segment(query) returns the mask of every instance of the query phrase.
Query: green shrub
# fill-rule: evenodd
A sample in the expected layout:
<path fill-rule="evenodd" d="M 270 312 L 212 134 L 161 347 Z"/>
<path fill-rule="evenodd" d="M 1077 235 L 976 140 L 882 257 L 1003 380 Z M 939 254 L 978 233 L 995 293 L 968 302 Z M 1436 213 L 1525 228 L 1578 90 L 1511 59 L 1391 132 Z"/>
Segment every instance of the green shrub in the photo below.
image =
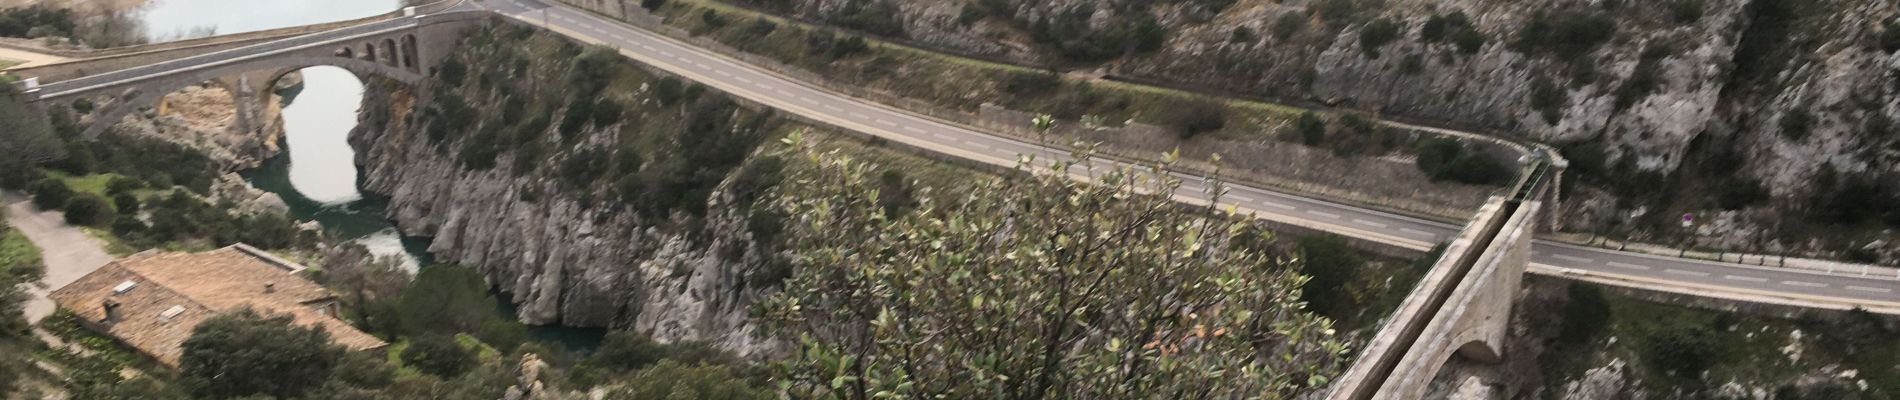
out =
<path fill-rule="evenodd" d="M 422 335 L 413 339 L 399 355 L 404 365 L 432 375 L 447 378 L 452 378 L 458 376 L 472 368 L 477 362 L 475 355 L 451 337 L 443 335 Z"/>
<path fill-rule="evenodd" d="M 1718 188 L 1718 206 L 1725 210 L 1739 210 L 1767 200 L 1771 194 L 1758 180 L 1748 179 L 1736 179 Z"/>
<path fill-rule="evenodd" d="M 830 19 L 831 23 L 847 28 L 886 37 L 904 37 L 905 30 L 900 17 L 902 13 L 897 5 L 887 0 L 853 0 L 845 3 Z"/>
<path fill-rule="evenodd" d="M 1563 108 L 1568 104 L 1568 93 L 1560 86 L 1545 77 L 1540 76 L 1532 80 L 1530 104 L 1532 109 L 1537 111 L 1546 123 L 1554 125 L 1561 121 Z"/>
<path fill-rule="evenodd" d="M 778 29 L 778 25 L 765 17 L 761 16 L 755 18 L 746 28 L 744 32 L 749 39 L 753 40 L 761 40 Z"/>
<path fill-rule="evenodd" d="M 1170 114 L 1164 116 L 1166 124 L 1174 128 L 1180 139 L 1186 140 L 1203 133 L 1217 131 L 1226 125 L 1227 112 L 1225 104 L 1214 100 L 1206 99 L 1191 100 L 1172 110 Z"/>
<path fill-rule="evenodd" d="M 122 192 L 112 196 L 112 204 L 119 214 L 129 216 L 137 215 L 140 209 L 140 200 L 134 195 L 127 192 Z"/>
<path fill-rule="evenodd" d="M 1882 50 L 1889 53 L 1900 51 L 1900 20 L 1885 23 L 1879 36 L 1878 43 L 1878 47 Z"/>
<path fill-rule="evenodd" d="M 1730 85 L 1743 89 L 1765 84 L 1778 75 L 1790 57 L 1776 56 L 1788 47 L 1797 14 L 1807 3 L 1800 0 L 1751 0 L 1742 8 L 1746 27 L 1737 43 L 1732 58 L 1736 63 L 1730 77 Z"/>
<path fill-rule="evenodd" d="M 1233 27 L 1228 40 L 1230 43 L 1241 44 L 1251 43 L 1256 40 L 1256 36 L 1253 30 L 1246 26 L 1241 25 Z"/>
<path fill-rule="evenodd" d="M 33 197 L 33 203 L 39 210 L 54 210 L 65 206 L 74 194 L 61 180 L 50 178 L 43 178 L 29 185 L 28 191 Z"/>
<path fill-rule="evenodd" d="M 1301 289 L 1301 295 L 1314 313 L 1336 319 L 1345 318 L 1344 314 L 1353 310 L 1351 293 L 1345 289 L 1357 277 L 1364 265 L 1364 260 L 1342 237 L 1326 234 L 1302 237 L 1298 243 L 1301 265 L 1301 273 L 1311 278 Z"/>
<path fill-rule="evenodd" d="M 640 5 L 643 8 L 649 11 L 656 11 L 663 7 L 666 1 L 667 0 L 641 0 Z"/>
<path fill-rule="evenodd" d="M 1527 53 L 1542 52 L 1551 53 L 1564 60 L 1572 60 L 1586 55 L 1594 51 L 1597 47 L 1613 38 L 1617 28 L 1614 20 L 1606 14 L 1574 11 L 1565 11 L 1554 15 L 1544 14 L 1537 14 L 1520 30 L 1518 39 L 1512 46 L 1519 51 Z"/>
<path fill-rule="evenodd" d="M 1365 25 L 1360 32 L 1359 41 L 1362 50 L 1373 58 L 1379 58 L 1379 48 L 1398 38 L 1403 28 L 1399 23 L 1389 18 L 1380 17 Z"/>
<path fill-rule="evenodd" d="M 62 209 L 65 220 L 68 224 L 86 226 L 108 226 L 116 215 L 110 203 L 105 199 L 97 195 L 86 193 L 69 199 Z"/>
<path fill-rule="evenodd" d="M 713 29 L 717 29 L 724 26 L 726 23 L 724 17 L 714 10 L 706 9 L 701 13 L 700 18 L 703 24 Z"/>
<path fill-rule="evenodd" d="M 1419 169 L 1434 181 L 1447 180 L 1470 184 L 1500 184 L 1511 176 L 1509 169 L 1502 164 L 1482 154 L 1468 152 L 1459 140 L 1451 138 L 1433 138 L 1420 141 L 1415 150 L 1417 154 L 1416 163 Z"/>
<path fill-rule="evenodd" d="M 1277 17 L 1271 26 L 1272 32 L 1272 36 L 1277 40 L 1283 41 L 1291 37 L 1303 29 L 1308 19 L 1302 14 L 1294 12 L 1286 12 Z"/>
<path fill-rule="evenodd" d="M 1611 315 L 1611 310 L 1604 296 L 1599 288 L 1593 285 L 1573 282 L 1568 287 L 1568 301 L 1564 307 L 1564 317 L 1561 327 L 1559 338 L 1561 342 L 1569 344 L 1580 344 L 1606 329 Z"/>
<path fill-rule="evenodd" d="M 133 178 L 122 176 L 113 176 L 107 183 L 104 194 L 108 196 L 116 196 L 129 193 L 136 190 L 145 188 L 145 183 Z"/>
<path fill-rule="evenodd" d="M 1648 333 L 1641 343 L 1641 356 L 1645 364 L 1657 371 L 1691 379 L 1695 379 L 1719 358 L 1723 353 L 1717 333 L 1708 326 L 1690 324 L 1681 322 L 1665 322 L 1665 326 Z"/>
<path fill-rule="evenodd" d="M 1311 111 L 1303 111 L 1291 126 L 1287 127 L 1289 133 L 1301 143 L 1310 146 L 1317 146 L 1324 140 L 1326 133 L 1326 122 L 1322 117 Z"/>

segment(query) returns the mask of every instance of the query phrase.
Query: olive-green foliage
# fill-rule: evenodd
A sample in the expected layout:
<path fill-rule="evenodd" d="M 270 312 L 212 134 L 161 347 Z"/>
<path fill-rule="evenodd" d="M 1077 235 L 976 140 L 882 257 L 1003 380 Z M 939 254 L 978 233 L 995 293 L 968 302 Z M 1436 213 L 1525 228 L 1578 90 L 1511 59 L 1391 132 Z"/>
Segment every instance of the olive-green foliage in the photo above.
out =
<path fill-rule="evenodd" d="M 1311 278 L 1302 287 L 1302 300 L 1307 301 L 1307 308 L 1315 313 L 1337 319 L 1345 318 L 1345 313 L 1353 310 L 1356 303 L 1352 293 L 1345 290 L 1365 266 L 1365 261 L 1342 237 L 1326 234 L 1302 237 L 1299 244 L 1301 272 Z"/>
<path fill-rule="evenodd" d="M 1327 129 L 1325 120 L 1317 114 L 1311 111 L 1303 111 L 1293 124 L 1286 127 L 1287 131 L 1283 135 L 1293 138 L 1305 145 L 1314 146 L 1319 145 L 1325 138 Z"/>
<path fill-rule="evenodd" d="M 160 139 L 118 133 L 109 131 L 97 140 L 75 142 L 75 146 L 83 143 L 84 151 L 75 151 L 94 158 L 92 172 L 101 173 L 115 173 L 145 182 L 147 186 L 167 188 L 173 185 L 181 186 L 199 194 L 208 194 L 212 184 L 221 173 L 217 162 L 195 149 Z"/>
<path fill-rule="evenodd" d="M 1382 17 L 1372 21 L 1364 26 L 1360 32 L 1359 43 L 1362 50 L 1374 59 L 1380 57 L 1379 48 L 1396 39 L 1401 35 L 1404 28 L 1400 23 L 1388 18 Z"/>
<path fill-rule="evenodd" d="M 1302 14 L 1291 12 L 1287 12 L 1282 14 L 1275 19 L 1271 27 L 1273 37 L 1277 40 L 1286 40 L 1303 29 L 1308 19 Z"/>
<path fill-rule="evenodd" d="M 182 190 L 175 190 L 167 194 L 159 194 L 144 205 L 151 216 L 151 224 L 148 230 L 119 233 L 120 238 L 138 248 L 157 247 L 165 243 L 197 239 L 209 240 L 218 246 L 243 243 L 266 249 L 282 249 L 309 246 L 316 241 L 315 235 L 297 228 L 295 221 L 282 215 L 273 213 L 245 214 L 233 214 L 228 208 L 209 204 Z"/>
<path fill-rule="evenodd" d="M 1670 15 L 1674 22 L 1681 24 L 1693 24 L 1699 22 L 1705 12 L 1705 0 L 1674 0 L 1669 6 Z"/>
<path fill-rule="evenodd" d="M 399 355 L 404 365 L 439 377 L 452 378 L 460 375 L 470 369 L 477 361 L 473 352 L 463 346 L 450 336 L 435 334 L 415 336 Z"/>
<path fill-rule="evenodd" d="M 1718 190 L 1717 202 L 1719 207 L 1725 210 L 1739 210 L 1770 199 L 1770 192 L 1758 180 L 1748 179 L 1737 179 L 1723 185 Z"/>
<path fill-rule="evenodd" d="M 664 344 L 653 341 L 649 336 L 635 332 L 615 331 L 607 334 L 599 348 L 577 363 L 569 372 L 569 382 L 581 386 L 592 386 L 606 383 L 665 362 L 671 362 L 691 366 L 723 366 L 733 368 L 744 368 L 744 361 L 704 343 L 690 342 Z"/>
<path fill-rule="evenodd" d="M 1611 310 L 1601 290 L 1596 286 L 1589 284 L 1572 282 L 1568 287 L 1568 300 L 1564 307 L 1564 315 L 1559 340 L 1569 344 L 1579 344 L 1594 337 L 1598 333 L 1606 329 L 1610 319 Z"/>
<path fill-rule="evenodd" d="M 1233 28 L 1230 34 L 1229 43 L 1242 44 L 1246 44 L 1251 43 L 1257 40 L 1256 36 L 1252 28 L 1242 25 L 1238 25 Z"/>
<path fill-rule="evenodd" d="M 1420 30 L 1420 39 L 1427 43 L 1437 43 L 1449 40 L 1461 52 L 1467 54 L 1475 54 L 1487 40 L 1483 33 L 1474 25 L 1470 21 L 1468 16 L 1462 11 L 1455 11 L 1447 15 L 1434 14 L 1424 23 Z"/>
<path fill-rule="evenodd" d="M 1290 397 L 1320 384 L 1342 364 L 1342 343 L 1322 333 L 1332 323 L 1304 311 L 1289 294 L 1303 279 L 1277 256 L 1228 245 L 1252 230 L 1239 218 L 1211 208 L 1184 208 L 1167 198 L 1180 184 L 1140 179 L 1153 170 L 1095 167 L 1106 175 L 1099 186 L 1072 181 L 1060 167 L 1030 176 L 996 178 L 963 191 L 940 203 L 922 187 L 914 211 L 892 217 L 880 203 L 878 168 L 840 153 L 821 153 L 795 133 L 788 141 L 811 167 L 798 169 L 793 181 L 828 183 L 802 186 L 780 200 L 796 233 L 789 239 L 797 271 L 781 291 L 758 304 L 767 328 L 801 341 L 776 378 L 794 398 L 867 398 L 878 392 L 900 397 L 993 398 L 1153 398 L 1194 392 L 1196 397 Z M 1260 348 L 1258 340 L 1271 337 L 1278 344 Z"/>
<path fill-rule="evenodd" d="M 1706 325 L 1681 322 L 1660 321 L 1666 325 L 1648 333 L 1646 337 L 1641 338 L 1642 359 L 1644 363 L 1655 370 L 1688 379 L 1695 379 L 1726 352 L 1712 327 Z"/>
<path fill-rule="evenodd" d="M 184 384 L 196 397 L 222 399 L 261 395 L 291 399 L 319 386 L 328 379 L 343 350 L 329 342 L 330 336 L 320 328 L 292 325 L 290 316 L 262 316 L 248 308 L 206 319 L 194 328 L 190 337 L 183 343 L 179 363 L 180 376 Z"/>
<path fill-rule="evenodd" d="M 1146 12 L 1118 13 L 1115 22 L 1099 25 L 1089 22 L 1096 10 L 1091 6 L 1080 6 L 1035 20 L 1030 26 L 1031 37 L 1042 45 L 1053 49 L 1056 54 L 1066 60 L 1083 63 L 1098 63 L 1129 54 L 1143 54 L 1158 51 L 1165 43 L 1168 33 L 1156 20 L 1154 16 Z"/>
<path fill-rule="evenodd" d="M 30 6 L 4 9 L 0 9 L 0 37 L 33 38 L 52 36 L 57 37 L 73 37 L 76 26 L 71 9 L 54 8 L 40 3 Z"/>
<path fill-rule="evenodd" d="M 768 399 L 773 397 L 769 391 L 755 387 L 740 377 L 736 376 L 728 367 L 716 365 L 691 365 L 665 359 L 651 367 L 634 373 L 626 383 L 607 392 L 608 399 L 712 399 L 727 400 Z"/>
<path fill-rule="evenodd" d="M 84 226 L 102 227 L 110 225 L 116 216 L 115 211 L 109 201 L 95 194 L 85 193 L 72 198 L 62 207 L 64 218 L 68 224 Z"/>
<path fill-rule="evenodd" d="M 839 26 L 880 36 L 900 38 L 905 36 L 905 28 L 900 18 L 902 14 L 895 3 L 890 0 L 848 0 L 826 19 Z"/>
<path fill-rule="evenodd" d="M 1881 31 L 1877 45 L 1879 49 L 1890 53 L 1900 51 L 1900 20 L 1885 22 Z"/>
<path fill-rule="evenodd" d="M 1416 165 L 1434 180 L 1448 180 L 1470 184 L 1501 184 L 1512 175 L 1511 171 L 1501 163 L 1481 153 L 1467 151 L 1462 141 L 1451 138 L 1433 138 L 1420 141 L 1416 150 L 1417 154 Z"/>
<path fill-rule="evenodd" d="M 1617 27 L 1615 21 L 1608 15 L 1603 13 L 1576 11 L 1565 11 L 1554 14 L 1538 13 L 1519 30 L 1517 41 L 1511 44 L 1514 50 L 1527 53 L 1550 53 L 1563 60 L 1572 60 L 1585 56 L 1614 37 Z"/>
<path fill-rule="evenodd" d="M 1832 225 L 1850 225 L 1883 219 L 1891 226 L 1900 226 L 1900 185 L 1896 185 L 1892 179 L 1885 179 L 1872 175 L 1856 175 L 1842 176 L 1831 168 L 1826 168 L 1814 179 L 1813 192 L 1809 201 L 1809 213 L 1815 220 Z"/>
<path fill-rule="evenodd" d="M 16 387 L 19 378 L 31 369 L 27 340 L 30 336 L 30 328 L 23 316 L 23 306 L 28 297 L 26 292 L 27 284 L 39 281 L 44 274 L 41 255 L 38 249 L 19 232 L 7 225 L 4 219 L 0 219 L 0 393 L 10 393 Z"/>
<path fill-rule="evenodd" d="M 62 207 L 74 196 L 74 192 L 61 181 L 53 178 L 43 178 L 30 184 L 27 189 L 33 197 L 34 206 L 42 210 L 56 210 Z"/>
<path fill-rule="evenodd" d="M 1620 111 L 1626 109 L 1651 93 L 1659 86 L 1666 83 L 1661 73 L 1660 61 L 1667 57 L 1673 50 L 1668 44 L 1650 44 L 1641 54 L 1638 64 L 1632 72 L 1630 76 L 1615 92 L 1614 109 Z"/>
<path fill-rule="evenodd" d="M 1529 102 L 1532 109 L 1538 111 L 1540 115 L 1547 124 L 1555 124 L 1561 121 L 1563 108 L 1567 106 L 1568 100 L 1568 92 L 1563 88 L 1545 77 L 1541 76 L 1533 79 Z"/>
<path fill-rule="evenodd" d="M 1196 99 L 1171 110 L 1169 114 L 1164 117 L 1170 127 L 1174 128 L 1179 137 L 1184 140 L 1190 139 L 1203 133 L 1216 131 L 1226 126 L 1227 120 L 1227 105 L 1219 101 L 1203 98 Z"/>
<path fill-rule="evenodd" d="M 494 312 L 497 301 L 488 292 L 489 287 L 478 272 L 470 268 L 454 265 L 437 265 L 421 268 L 409 287 L 403 291 L 396 309 L 404 333 L 415 335 L 435 334 L 442 335 L 477 332 L 491 320 L 497 318 Z"/>

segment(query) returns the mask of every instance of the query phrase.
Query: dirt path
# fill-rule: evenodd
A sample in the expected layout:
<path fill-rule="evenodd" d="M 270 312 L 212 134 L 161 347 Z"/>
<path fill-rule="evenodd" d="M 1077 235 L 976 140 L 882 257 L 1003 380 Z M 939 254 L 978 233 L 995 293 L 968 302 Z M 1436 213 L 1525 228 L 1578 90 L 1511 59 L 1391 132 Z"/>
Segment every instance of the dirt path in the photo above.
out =
<path fill-rule="evenodd" d="M 8 192 L 0 195 L 0 202 L 5 204 L 5 215 L 10 225 L 19 230 L 35 245 L 41 249 L 46 270 L 43 287 L 30 290 L 32 297 L 27 303 L 25 313 L 29 322 L 35 322 L 52 313 L 56 305 L 46 296 L 53 290 L 70 283 L 111 261 L 113 257 L 105 251 L 100 243 L 78 228 L 64 224 L 62 213 L 37 210 L 22 193 Z"/>
<path fill-rule="evenodd" d="M 0 60 L 15 61 L 23 62 L 21 64 L 7 68 L 12 68 L 41 65 L 59 62 L 65 60 L 65 58 L 57 56 L 33 52 L 18 50 L 10 48 L 0 47 Z"/>

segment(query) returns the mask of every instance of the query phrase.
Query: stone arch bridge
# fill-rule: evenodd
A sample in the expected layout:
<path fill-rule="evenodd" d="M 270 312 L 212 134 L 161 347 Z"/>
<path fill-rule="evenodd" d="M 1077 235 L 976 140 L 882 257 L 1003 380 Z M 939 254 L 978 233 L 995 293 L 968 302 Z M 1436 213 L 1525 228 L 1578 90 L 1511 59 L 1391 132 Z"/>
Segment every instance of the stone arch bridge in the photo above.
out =
<path fill-rule="evenodd" d="M 165 96 L 186 87 L 207 84 L 224 88 L 234 97 L 238 129 L 253 133 L 262 127 L 257 118 L 259 99 L 268 99 L 274 82 L 288 73 L 309 67 L 330 66 L 346 69 L 359 77 L 380 76 L 411 84 L 419 83 L 456 45 L 459 40 L 473 28 L 492 24 L 494 14 L 465 5 L 460 0 L 450 0 L 428 5 L 407 8 L 376 21 L 228 49 L 207 48 L 197 54 L 179 54 L 181 50 L 156 51 L 152 60 L 137 60 L 138 55 L 86 58 L 9 72 L 24 78 L 20 83 L 29 101 L 41 107 L 92 103 L 92 109 L 80 120 L 83 138 L 95 138 L 127 116 L 156 104 Z M 148 63 L 123 69 L 112 68 L 142 61 Z M 113 71 L 87 75 L 98 70 Z"/>

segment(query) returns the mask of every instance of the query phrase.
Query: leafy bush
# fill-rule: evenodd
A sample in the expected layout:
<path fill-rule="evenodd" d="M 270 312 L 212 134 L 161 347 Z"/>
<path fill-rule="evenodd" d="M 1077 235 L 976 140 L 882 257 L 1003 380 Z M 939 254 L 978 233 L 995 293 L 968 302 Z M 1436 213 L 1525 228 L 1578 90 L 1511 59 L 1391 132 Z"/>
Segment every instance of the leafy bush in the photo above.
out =
<path fill-rule="evenodd" d="M 1641 356 L 1646 364 L 1658 371 L 1692 379 L 1697 377 L 1718 359 L 1724 353 L 1716 334 L 1710 327 L 1677 322 L 1668 324 L 1654 331 L 1648 333 L 1641 344 Z"/>
<path fill-rule="evenodd" d="M 1308 19 L 1302 14 L 1294 12 L 1286 12 L 1277 17 L 1271 26 L 1272 32 L 1272 36 L 1277 40 L 1283 41 L 1289 38 L 1303 29 Z"/>
<path fill-rule="evenodd" d="M 743 32 L 745 33 L 747 37 L 753 40 L 761 40 L 778 29 L 778 25 L 765 17 L 761 16 L 755 18 L 746 28 Z"/>
<path fill-rule="evenodd" d="M 1365 25 L 1360 32 L 1359 43 L 1362 50 L 1373 58 L 1379 58 L 1379 48 L 1398 38 L 1402 27 L 1399 23 L 1389 18 L 1380 17 Z"/>
<path fill-rule="evenodd" d="M 1304 110 L 1288 129 L 1303 144 L 1310 146 L 1317 146 L 1324 140 L 1326 133 L 1326 121 L 1314 112 Z"/>
<path fill-rule="evenodd" d="M 902 22 L 899 18 L 902 14 L 900 9 L 893 2 L 886 0 L 854 0 L 846 3 L 830 18 L 831 22 L 843 27 L 886 37 L 905 37 L 905 30 Z"/>
<path fill-rule="evenodd" d="M 460 375 L 473 367 L 477 361 L 474 353 L 449 336 L 443 335 L 424 335 L 415 337 L 399 355 L 404 365 L 426 373 L 446 378 L 452 378 Z"/>
<path fill-rule="evenodd" d="M 1721 186 L 1718 190 L 1717 202 L 1719 207 L 1725 210 L 1739 210 L 1769 199 L 1770 193 L 1759 181 L 1751 179 L 1738 179 Z"/>
<path fill-rule="evenodd" d="M 43 178 L 29 185 L 28 192 L 32 194 L 35 207 L 41 210 L 54 210 L 63 207 L 74 194 L 61 180 L 50 178 Z"/>
<path fill-rule="evenodd" d="M 1785 112 L 1778 121 L 1779 133 L 1784 137 L 1793 141 L 1801 141 L 1806 139 L 1811 133 L 1812 126 L 1814 119 L 1811 113 L 1805 109 L 1798 108 Z"/>
<path fill-rule="evenodd" d="M 1530 104 L 1532 109 L 1537 111 L 1546 123 L 1554 125 L 1561 121 L 1563 108 L 1568 104 L 1568 93 L 1564 89 L 1547 78 L 1540 76 L 1532 80 Z"/>
<path fill-rule="evenodd" d="M 650 12 L 658 10 L 665 5 L 666 0 L 641 0 L 640 6 Z"/>
<path fill-rule="evenodd" d="M 717 12 L 710 9 L 705 9 L 700 16 L 700 18 L 703 24 L 711 28 L 716 29 L 722 27 L 726 24 L 725 18 Z"/>
<path fill-rule="evenodd" d="M 1824 169 L 1815 180 L 1814 193 L 1809 206 L 1811 214 L 1819 221 L 1830 224 L 1843 225 L 1859 223 L 1883 216 L 1892 216 L 1900 212 L 1900 189 L 1896 189 L 1892 181 L 1864 175 L 1841 177 L 1831 169 Z"/>
<path fill-rule="evenodd" d="M 1226 125 L 1227 112 L 1225 104 L 1214 100 L 1206 99 L 1191 100 L 1172 110 L 1170 114 L 1164 116 L 1165 123 L 1175 129 L 1180 139 L 1186 140 L 1203 133 L 1217 131 Z"/>
<path fill-rule="evenodd" d="M 1564 316 L 1559 337 L 1560 341 L 1569 344 L 1580 344 L 1606 329 L 1611 315 L 1611 311 L 1606 299 L 1599 288 L 1593 285 L 1573 282 L 1568 287 L 1568 301 L 1564 307 Z"/>
<path fill-rule="evenodd" d="M 1357 276 L 1364 265 L 1362 257 L 1342 237 L 1326 234 L 1302 237 L 1298 245 L 1301 256 L 1301 272 L 1311 278 L 1302 288 L 1302 297 L 1308 304 L 1308 308 L 1314 312 L 1337 320 L 1348 316 L 1343 314 L 1352 310 L 1354 302 L 1346 288 Z"/>
<path fill-rule="evenodd" d="M 1900 51 L 1900 20 L 1885 23 L 1878 39 L 1878 47 L 1882 50 L 1889 53 Z"/>
<path fill-rule="evenodd" d="M 1233 28 L 1231 32 L 1228 41 L 1231 43 L 1240 44 L 1253 43 L 1256 39 L 1256 35 L 1252 29 L 1243 25 L 1238 25 Z"/>
<path fill-rule="evenodd" d="M 105 199 L 97 195 L 87 193 L 71 198 L 62 209 L 65 221 L 69 224 L 73 225 L 103 227 L 110 225 L 116 215 L 110 203 Z"/>
<path fill-rule="evenodd" d="M 193 328 L 190 337 L 183 342 L 179 363 L 180 377 L 192 393 L 202 398 L 232 398 L 259 395 L 278 398 L 296 398 L 320 385 L 327 380 L 343 352 L 320 327 L 305 327 L 292 324 L 290 316 L 261 316 L 247 308 L 207 319 Z"/>
<path fill-rule="evenodd" d="M 1059 74 L 1052 70 L 1035 72 L 1020 72 L 1011 74 L 1005 78 L 1001 88 L 1004 93 L 1017 96 L 1043 96 L 1054 92 L 1060 88 L 1062 82 Z"/>
<path fill-rule="evenodd" d="M 1587 55 L 1614 36 L 1617 28 L 1613 19 L 1605 14 L 1574 11 L 1567 11 L 1551 15 L 1538 13 L 1520 30 L 1518 39 L 1512 46 L 1519 51 L 1527 53 L 1540 52 L 1551 53 L 1564 60 L 1570 60 Z"/>
<path fill-rule="evenodd" d="M 471 268 L 453 265 L 437 265 L 421 268 L 408 288 L 404 290 L 395 310 L 405 332 L 414 335 L 434 334 L 443 335 L 478 331 L 491 320 L 497 318 L 492 309 L 497 302 L 488 292 L 489 287 L 481 275 Z"/>
<path fill-rule="evenodd" d="M 48 36 L 73 37 L 76 26 L 71 10 L 54 8 L 43 5 L 32 5 L 24 7 L 0 9 L 0 36 L 9 37 L 34 38 Z"/>
<path fill-rule="evenodd" d="M 1417 154 L 1416 165 L 1429 177 L 1434 181 L 1447 180 L 1470 184 L 1500 184 L 1512 174 L 1507 167 L 1482 154 L 1467 152 L 1462 142 L 1452 138 L 1433 138 L 1420 141 L 1416 149 Z"/>
<path fill-rule="evenodd" d="M 1629 77 L 1616 91 L 1613 105 L 1615 110 L 1620 111 L 1625 110 L 1653 92 L 1662 82 L 1660 61 L 1665 58 L 1672 50 L 1667 44 L 1652 44 L 1642 52 L 1639 61 Z"/>
<path fill-rule="evenodd" d="M 665 360 L 634 374 L 626 383 L 608 392 L 607 398 L 628 399 L 688 399 L 692 398 L 709 399 L 742 400 L 754 399 L 759 400 L 774 398 L 770 391 L 755 386 L 742 377 L 736 376 L 729 367 L 717 365 L 692 365 L 669 360 Z"/>
<path fill-rule="evenodd" d="M 1797 14 L 1807 3 L 1800 0 L 1751 0 L 1743 7 L 1743 16 L 1746 26 L 1730 58 L 1737 61 L 1730 76 L 1730 85 L 1745 89 L 1766 83 L 1778 75 L 1790 57 L 1776 56 L 1788 47 Z"/>

